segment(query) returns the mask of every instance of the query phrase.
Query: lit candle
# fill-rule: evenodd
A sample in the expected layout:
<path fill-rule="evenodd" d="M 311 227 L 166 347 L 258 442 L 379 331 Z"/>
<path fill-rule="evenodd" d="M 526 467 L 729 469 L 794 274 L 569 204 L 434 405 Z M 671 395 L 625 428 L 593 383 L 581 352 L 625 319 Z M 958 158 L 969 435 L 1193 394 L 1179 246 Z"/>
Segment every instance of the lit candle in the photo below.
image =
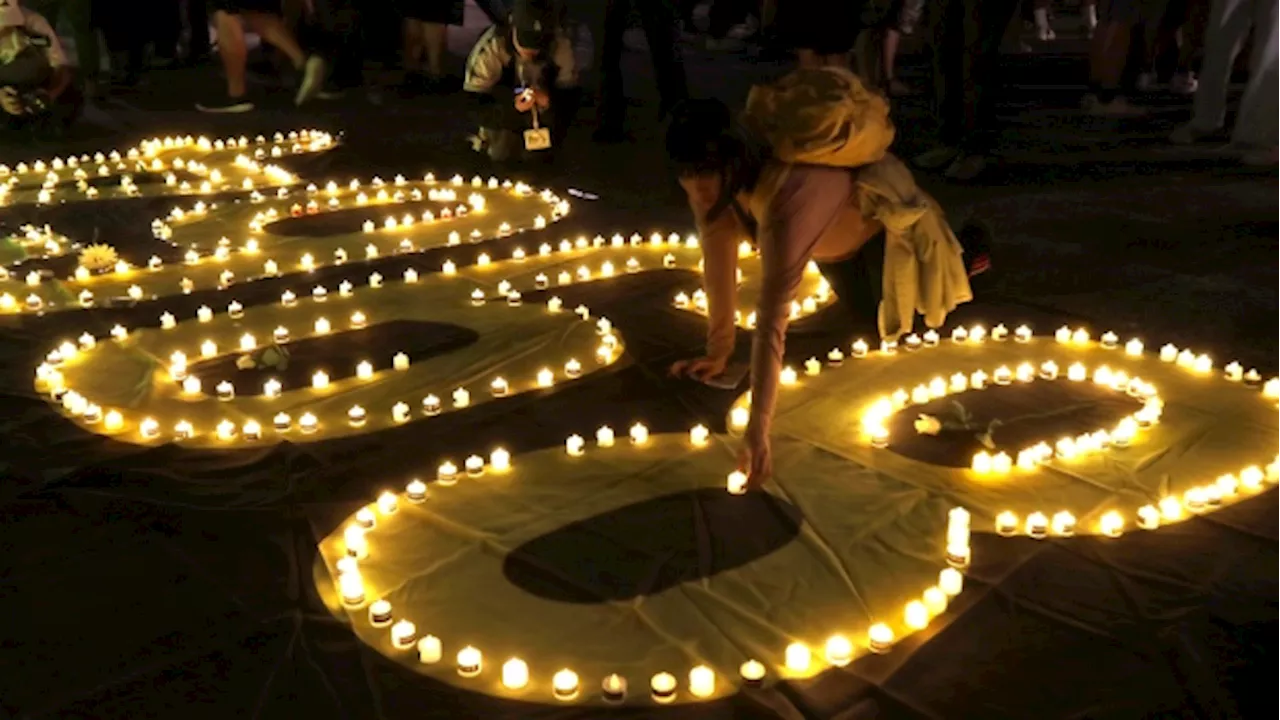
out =
<path fill-rule="evenodd" d="M 1006 366 L 999 366 L 994 372 L 992 378 L 996 385 L 1010 385 L 1013 379 L 1013 372 Z"/>
<path fill-rule="evenodd" d="M 1068 380 L 1076 382 L 1080 382 L 1086 380 L 1088 376 L 1088 372 L 1086 367 L 1081 363 L 1077 362 L 1072 364 L 1068 367 L 1067 376 Z"/>
<path fill-rule="evenodd" d="M 622 702 L 625 698 L 627 690 L 627 682 L 624 678 L 616 674 L 610 674 L 603 679 L 602 684 L 602 695 L 607 702 L 614 703 Z"/>
<path fill-rule="evenodd" d="M 1155 506 L 1147 505 L 1138 509 L 1137 514 L 1137 523 L 1140 528 L 1148 530 L 1153 530 L 1159 527 L 1161 520 L 1161 513 Z"/>
<path fill-rule="evenodd" d="M 313 413 L 307 412 L 302 415 L 299 419 L 299 429 L 305 434 L 311 434 L 317 431 L 318 427 L 318 419 Z"/>
<path fill-rule="evenodd" d="M 703 425 L 699 424 L 690 429 L 690 442 L 696 447 L 703 447 L 708 443 L 710 434 L 708 429 Z"/>
<path fill-rule="evenodd" d="M 970 388 L 976 390 L 980 390 L 986 387 L 988 376 L 983 370 L 977 370 L 970 376 L 969 383 Z"/>
<path fill-rule="evenodd" d="M 938 588 L 949 597 L 956 597 L 964 588 L 964 575 L 954 568 L 943 568 L 940 574 L 938 572 Z"/>
<path fill-rule="evenodd" d="M 828 639 L 825 645 L 825 654 L 827 662 L 833 666 L 842 667 L 849 664 L 852 660 L 853 656 L 853 647 L 851 642 L 845 637 L 841 635 L 834 635 Z"/>
<path fill-rule="evenodd" d="M 416 639 L 416 626 L 410 621 L 402 619 L 394 624 L 391 629 L 391 638 L 393 646 L 399 649 L 406 649 L 414 646 Z"/>
<path fill-rule="evenodd" d="M 442 406 L 440 399 L 433 394 L 429 394 L 422 400 L 422 410 L 425 415 L 429 416 L 433 416 L 437 415 L 441 412 Z"/>
<path fill-rule="evenodd" d="M 398 503 L 396 494 L 390 491 L 384 491 L 378 497 L 376 502 L 379 512 L 385 515 L 390 515 L 395 513 L 398 508 Z"/>
<path fill-rule="evenodd" d="M 1056 513 L 1053 517 L 1051 523 L 1052 530 L 1055 535 L 1062 536 L 1070 536 L 1074 534 L 1076 525 L 1076 518 L 1069 512 L 1064 510 Z"/>
<path fill-rule="evenodd" d="M 629 435 L 632 443 L 639 446 L 647 443 L 649 438 L 649 433 L 648 428 L 641 423 L 636 423 L 630 428 Z"/>
<path fill-rule="evenodd" d="M 692 695 L 698 698 L 706 698 L 712 696 L 715 692 L 715 675 L 712 669 L 704 665 L 700 665 L 691 669 L 689 676 L 689 688 Z"/>
<path fill-rule="evenodd" d="M 1114 510 L 1106 513 L 1100 518 L 1099 525 L 1099 529 L 1102 534 L 1111 537 L 1117 537 L 1121 535 L 1123 531 L 1124 520 L 1119 512 Z"/>
<path fill-rule="evenodd" d="M 235 394 L 233 384 L 228 381 L 223 381 L 218 383 L 215 389 L 218 399 L 224 401 L 228 401 L 234 398 Z"/>
<path fill-rule="evenodd" d="M 575 699 L 579 693 L 579 679 L 576 673 L 568 669 L 562 669 L 553 674 L 552 683 L 553 696 L 557 699 L 563 701 L 569 701 Z"/>
<path fill-rule="evenodd" d="M 1177 347 L 1171 344 L 1167 344 L 1161 347 L 1159 355 L 1160 361 L 1168 363 L 1174 362 L 1178 359 L 1179 353 Z"/>
<path fill-rule="evenodd" d="M 323 371 L 316 371 L 312 377 L 312 387 L 317 390 L 323 390 L 329 387 L 330 383 L 329 375 Z"/>
<path fill-rule="evenodd" d="M 883 623 L 876 623 L 869 628 L 868 633 L 868 646 L 871 651 L 877 653 L 885 653 L 890 649 L 895 641 L 895 637 L 892 629 L 887 625 Z"/>
<path fill-rule="evenodd" d="M 371 363 L 367 361 L 362 361 L 357 366 L 357 379 L 367 380 L 372 378 L 373 374 L 373 367 Z"/>
<path fill-rule="evenodd" d="M 318 335 L 323 335 L 329 333 L 331 330 L 331 322 L 326 318 L 322 317 L 315 320 L 314 327 L 314 333 Z"/>
<path fill-rule="evenodd" d="M 969 337 L 969 333 L 967 329 L 962 326 L 954 328 L 950 336 L 953 343 L 962 343 L 967 341 Z"/>
<path fill-rule="evenodd" d="M 468 678 L 476 677 L 481 673 L 482 667 L 482 655 L 479 650 L 471 646 L 467 646 L 458 652 L 456 660 L 457 662 L 457 671 L 460 676 Z"/>
<path fill-rule="evenodd" d="M 651 679 L 650 686 L 652 698 L 658 703 L 665 704 L 672 702 L 676 694 L 676 679 L 668 673 L 664 672 L 653 675 Z"/>
<path fill-rule="evenodd" d="M 973 456 L 971 468 L 975 473 L 982 474 L 989 474 L 992 470 L 992 457 L 987 451 L 980 451 Z"/>
<path fill-rule="evenodd" d="M 851 347 L 853 357 L 858 358 L 866 357 L 869 351 L 869 346 L 864 340 L 856 340 Z"/>
<path fill-rule="evenodd" d="M 419 658 L 419 662 L 426 664 L 434 664 L 439 662 L 442 658 L 442 644 L 440 639 L 433 635 L 427 635 L 419 640 L 417 644 Z"/>
<path fill-rule="evenodd" d="M 931 617 L 939 615 L 945 611 L 948 604 L 948 597 L 946 593 L 938 587 L 930 587 L 924 591 L 922 597 L 923 603 Z"/>
<path fill-rule="evenodd" d="M 1235 382 L 1239 382 L 1243 380 L 1243 369 L 1239 362 L 1233 361 L 1224 368 L 1224 376 L 1230 381 Z"/>
<path fill-rule="evenodd" d="M 470 393 L 464 388 L 456 388 L 452 395 L 453 403 L 456 408 L 460 408 L 468 406 L 470 403 Z"/>
<path fill-rule="evenodd" d="M 798 642 L 787 645 L 784 654 L 786 669 L 793 673 L 803 673 L 808 671 L 811 663 L 811 651 L 807 646 Z"/>
<path fill-rule="evenodd" d="M 568 437 L 566 441 L 566 450 L 569 455 L 575 457 L 583 455 L 585 446 L 585 440 L 580 436 L 575 434 Z"/>
<path fill-rule="evenodd" d="M 529 672 L 527 664 L 522 660 L 518 658 L 511 658 L 504 663 L 502 667 L 502 683 L 507 689 L 517 690 L 525 688 L 528 684 L 529 680 Z"/>
<path fill-rule="evenodd" d="M 743 495 L 747 490 L 748 475 L 738 470 L 734 470 L 727 476 L 727 491 L 733 495 Z"/>
<path fill-rule="evenodd" d="M 497 397 L 502 397 L 508 394 L 509 390 L 509 386 L 506 380 L 500 377 L 493 379 L 490 386 L 492 394 Z"/>
<path fill-rule="evenodd" d="M 1013 513 L 1009 511 L 1004 511 L 999 514 L 996 519 L 996 529 L 997 533 L 1003 536 L 1010 536 L 1016 533 L 1018 528 L 1018 517 Z"/>

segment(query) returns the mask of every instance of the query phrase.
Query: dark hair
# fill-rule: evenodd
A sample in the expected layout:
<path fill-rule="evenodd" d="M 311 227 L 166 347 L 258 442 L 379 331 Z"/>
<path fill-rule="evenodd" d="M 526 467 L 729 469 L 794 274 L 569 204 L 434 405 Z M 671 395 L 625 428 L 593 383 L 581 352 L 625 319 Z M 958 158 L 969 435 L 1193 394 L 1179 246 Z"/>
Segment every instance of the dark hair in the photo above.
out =
<path fill-rule="evenodd" d="M 667 155 L 676 165 L 681 175 L 692 174 L 721 173 L 725 180 L 726 189 L 732 193 L 754 187 L 767 155 L 767 147 L 752 136 L 743 126 L 734 122 L 727 105 L 716 99 L 687 99 L 677 104 L 671 111 L 671 120 L 666 133 L 665 144 Z"/>

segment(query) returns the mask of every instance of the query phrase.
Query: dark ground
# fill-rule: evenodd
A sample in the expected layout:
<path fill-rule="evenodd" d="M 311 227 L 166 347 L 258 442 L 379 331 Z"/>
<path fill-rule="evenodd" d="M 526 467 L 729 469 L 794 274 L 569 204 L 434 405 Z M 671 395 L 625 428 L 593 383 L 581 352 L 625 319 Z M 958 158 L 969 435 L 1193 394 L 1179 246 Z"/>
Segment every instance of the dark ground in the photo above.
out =
<path fill-rule="evenodd" d="M 253 452 L 219 453 L 125 447 L 69 429 L 30 389 L 30 371 L 50 339 L 68 330 L 116 322 L 104 312 L 0 325 L 0 624 L 0 718 L 410 718 L 601 717 L 599 712 L 506 703 L 424 681 L 363 646 L 318 601 L 311 578 L 315 543 L 385 480 L 433 465 L 440 452 L 462 453 L 477 432 L 513 439 L 513 452 L 548 446 L 606 416 L 598 399 L 627 404 L 657 432 L 722 417 L 728 394 L 679 387 L 661 375 L 666 362 L 699 346 L 695 323 L 656 328 L 652 316 L 669 289 L 622 282 L 574 291 L 612 318 L 627 338 L 632 365 L 541 400 L 490 404 L 433 424 L 424 442 L 424 423 L 367 437 Z M 907 643 L 915 649 L 828 673 L 811 685 L 659 714 L 641 707 L 618 717 L 967 718 L 1275 718 L 1277 514 L 1275 490 L 1211 516 L 1116 541 L 1024 542 L 977 537 L 972 581 L 946 623 Z M 1010 56 L 1001 166 L 977 184 L 962 186 L 922 177 L 956 221 L 980 215 L 996 228 L 995 269 L 976 284 L 979 300 L 956 314 L 966 320 L 1026 318 L 1043 330 L 1065 321 L 1184 345 L 1275 374 L 1277 362 L 1277 183 L 1275 169 L 1247 170 L 1161 141 L 1188 108 L 1170 98 L 1152 98 L 1163 109 L 1145 120 L 1096 120 L 1074 110 L 1084 66 L 1077 55 Z M 111 128 L 88 128 L 59 148 L 4 148 L 4 163 L 61 152 L 123 147 L 146 135 L 173 133 L 253 134 L 308 125 L 345 132 L 342 148 L 296 167 L 311 178 L 437 171 L 470 175 L 484 166 L 460 141 L 466 123 L 449 98 L 394 99 L 374 108 L 362 96 L 296 111 L 281 100 L 250 116 L 209 117 L 185 110 L 218 80 L 208 68 L 157 73 L 148 92 L 107 108 Z M 559 234 L 688 228 L 688 214 L 659 150 L 652 89 L 642 76 L 632 117 L 636 143 L 614 147 L 591 146 L 586 126 L 571 139 L 558 167 L 511 171 L 557 188 L 581 187 L 601 196 L 596 202 L 580 201 Z M 58 221 L 70 230 L 141 238 L 158 202 L 150 210 L 114 205 L 95 213 L 11 208 L 0 217 Z M 776 67 L 692 51 L 690 69 L 693 91 L 734 100 Z M 903 156 L 928 145 L 924 104 L 908 100 L 896 109 Z M 821 321 L 794 342 L 796 358 L 828 343 Z M 632 53 L 626 62 L 647 77 L 645 57 Z M 360 470 L 370 453 L 380 459 L 376 473 Z M 923 81 L 923 69 L 908 66 L 907 77 Z"/>

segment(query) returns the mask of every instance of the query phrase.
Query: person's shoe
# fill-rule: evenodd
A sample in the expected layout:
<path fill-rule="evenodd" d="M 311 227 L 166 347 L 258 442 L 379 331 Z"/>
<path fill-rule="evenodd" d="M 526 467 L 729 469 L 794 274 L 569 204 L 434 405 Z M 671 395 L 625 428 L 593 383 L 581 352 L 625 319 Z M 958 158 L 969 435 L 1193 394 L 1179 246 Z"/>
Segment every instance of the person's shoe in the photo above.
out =
<path fill-rule="evenodd" d="M 1189 122 L 1177 127 L 1169 136 L 1169 141 L 1176 145 L 1191 145 L 1213 137 L 1223 132 L 1223 128 L 1221 126 L 1214 128 L 1200 128 Z"/>
<path fill-rule="evenodd" d="M 1175 73 L 1171 79 L 1169 86 L 1170 91 L 1176 94 L 1183 95 L 1192 95 L 1198 90 L 1198 80 L 1193 72 L 1183 72 Z"/>
<path fill-rule="evenodd" d="M 295 105 L 299 106 L 314 98 L 323 87 L 327 68 L 325 60 L 317 55 L 311 55 L 306 59 L 303 69 L 303 76 L 298 88 L 295 98 Z"/>
<path fill-rule="evenodd" d="M 1280 161 L 1280 157 L 1276 146 L 1265 147 L 1255 146 L 1237 146 L 1237 149 L 1241 150 L 1240 161 L 1244 165 L 1252 167 L 1261 167 L 1276 166 Z"/>
<path fill-rule="evenodd" d="M 949 166 L 960 156 L 961 152 L 957 147 L 942 146 L 927 151 L 916 156 L 912 161 L 915 166 L 923 170 L 937 170 Z"/>
<path fill-rule="evenodd" d="M 1056 39 L 1056 34 L 1052 28 L 1047 26 L 1037 28 L 1037 37 L 1040 42 L 1049 42 Z"/>
<path fill-rule="evenodd" d="M 338 100 L 345 98 L 345 91 L 341 89 L 322 89 L 315 94 L 316 99 L 327 101 Z"/>
<path fill-rule="evenodd" d="M 1146 109 L 1132 104 L 1125 98 L 1119 96 L 1108 102 L 1102 102 L 1095 97 L 1092 106 L 1085 108 L 1092 114 L 1100 116 L 1121 117 L 1138 117 L 1146 114 Z"/>
<path fill-rule="evenodd" d="M 1157 75 L 1153 72 L 1142 72 L 1137 77 L 1135 83 L 1136 89 L 1140 92 L 1151 92 L 1157 90 L 1159 86 Z"/>
<path fill-rule="evenodd" d="M 210 102 L 197 103 L 196 108 L 201 112 L 213 114 L 227 114 L 244 113 L 252 111 L 255 107 L 253 102 L 244 97 L 235 98 L 231 97 L 226 97 Z"/>
<path fill-rule="evenodd" d="M 944 172 L 944 176 L 950 179 L 960 181 L 970 181 L 976 178 L 986 169 L 988 163 L 985 155 L 964 153 L 955 159 Z"/>

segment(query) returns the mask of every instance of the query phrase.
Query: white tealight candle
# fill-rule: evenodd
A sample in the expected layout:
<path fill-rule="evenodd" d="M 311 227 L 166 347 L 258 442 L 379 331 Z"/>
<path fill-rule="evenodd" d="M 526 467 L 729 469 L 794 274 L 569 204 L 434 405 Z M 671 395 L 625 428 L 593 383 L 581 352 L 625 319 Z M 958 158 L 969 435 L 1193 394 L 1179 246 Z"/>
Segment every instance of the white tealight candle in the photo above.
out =
<path fill-rule="evenodd" d="M 727 476 L 727 491 L 733 495 L 741 495 L 746 493 L 747 489 L 748 476 L 739 470 L 734 470 Z"/>
<path fill-rule="evenodd" d="M 602 695 L 607 702 L 614 703 L 622 702 L 625 698 L 627 690 L 627 684 L 626 679 L 616 674 L 610 674 L 603 679 L 601 686 Z"/>
<path fill-rule="evenodd" d="M 419 658 L 419 662 L 426 664 L 434 664 L 439 662 L 442 658 L 442 644 L 440 639 L 433 635 L 427 635 L 419 640 L 417 644 Z"/>
<path fill-rule="evenodd" d="M 650 685 L 652 698 L 657 702 L 664 704 L 672 702 L 674 700 L 676 692 L 676 679 L 668 673 L 663 672 L 654 675 L 651 679 Z"/>
<path fill-rule="evenodd" d="M 715 674 L 712 669 L 704 665 L 700 665 L 691 669 L 689 676 L 689 686 L 690 692 L 694 697 L 701 698 L 706 698 L 712 696 L 715 692 Z"/>
<path fill-rule="evenodd" d="M 393 617 L 393 610 L 391 605 L 386 599 L 379 599 L 371 604 L 368 609 L 369 623 L 375 627 L 383 627 L 391 624 Z M 360 532 L 359 537 L 363 538 L 364 534 Z"/>
<path fill-rule="evenodd" d="M 913 600 L 906 605 L 904 609 L 904 621 L 907 626 L 914 630 L 920 630 L 927 627 L 930 617 L 929 612 L 924 603 L 918 600 Z"/>
<path fill-rule="evenodd" d="M 827 662 L 833 666 L 842 667 L 849 664 L 853 658 L 853 645 L 847 638 L 842 635 L 834 635 L 827 640 L 825 647 L 825 654 Z"/>
<path fill-rule="evenodd" d="M 710 431 L 703 425 L 699 424 L 690 429 L 690 442 L 696 447 L 704 447 L 709 441 Z"/>
<path fill-rule="evenodd" d="M 470 678 L 478 676 L 482 670 L 482 655 L 479 650 L 471 646 L 467 646 L 458 652 L 456 660 L 457 664 L 457 671 L 460 676 Z"/>
<path fill-rule="evenodd" d="M 379 512 L 385 515 L 390 515 L 395 513 L 398 508 L 398 502 L 396 494 L 390 491 L 384 491 L 378 497 L 376 502 Z"/>
<path fill-rule="evenodd" d="M 529 672 L 527 664 L 522 660 L 518 658 L 511 658 L 504 663 L 502 667 L 502 683 L 507 689 L 517 690 L 525 688 L 528 684 L 529 680 Z"/>
<path fill-rule="evenodd" d="M 896 640 L 892 629 L 887 625 L 883 623 L 876 623 L 869 628 L 868 633 L 868 646 L 871 651 L 877 653 L 883 653 L 888 651 Z"/>
<path fill-rule="evenodd" d="M 811 662 L 811 652 L 809 648 L 802 643 L 796 642 L 788 645 L 784 651 L 785 665 L 788 670 L 793 673 L 803 673 L 809 670 Z"/>
<path fill-rule="evenodd" d="M 391 638 L 393 646 L 399 649 L 406 649 L 414 646 L 416 639 L 416 627 L 411 621 L 402 619 L 394 624 L 391 629 Z"/>
<path fill-rule="evenodd" d="M 585 446 L 585 440 L 580 436 L 575 434 L 568 437 L 565 444 L 568 455 L 575 457 L 583 455 Z"/>
<path fill-rule="evenodd" d="M 630 428 L 629 435 L 632 443 L 639 446 L 647 443 L 649 438 L 649 432 L 647 427 L 641 423 L 636 423 Z"/>
<path fill-rule="evenodd" d="M 406 486 L 406 495 L 411 502 L 421 502 L 426 499 L 428 491 L 427 485 L 419 479 L 412 479 Z"/>
<path fill-rule="evenodd" d="M 963 588 L 963 574 L 955 568 L 948 567 L 940 571 L 938 587 L 948 596 L 953 597 L 959 595 Z"/>
<path fill-rule="evenodd" d="M 567 669 L 561 669 L 554 674 L 552 678 L 552 688 L 554 697 L 558 700 L 565 701 L 569 701 L 575 699 L 579 693 L 579 680 L 578 675 L 571 670 Z"/>

